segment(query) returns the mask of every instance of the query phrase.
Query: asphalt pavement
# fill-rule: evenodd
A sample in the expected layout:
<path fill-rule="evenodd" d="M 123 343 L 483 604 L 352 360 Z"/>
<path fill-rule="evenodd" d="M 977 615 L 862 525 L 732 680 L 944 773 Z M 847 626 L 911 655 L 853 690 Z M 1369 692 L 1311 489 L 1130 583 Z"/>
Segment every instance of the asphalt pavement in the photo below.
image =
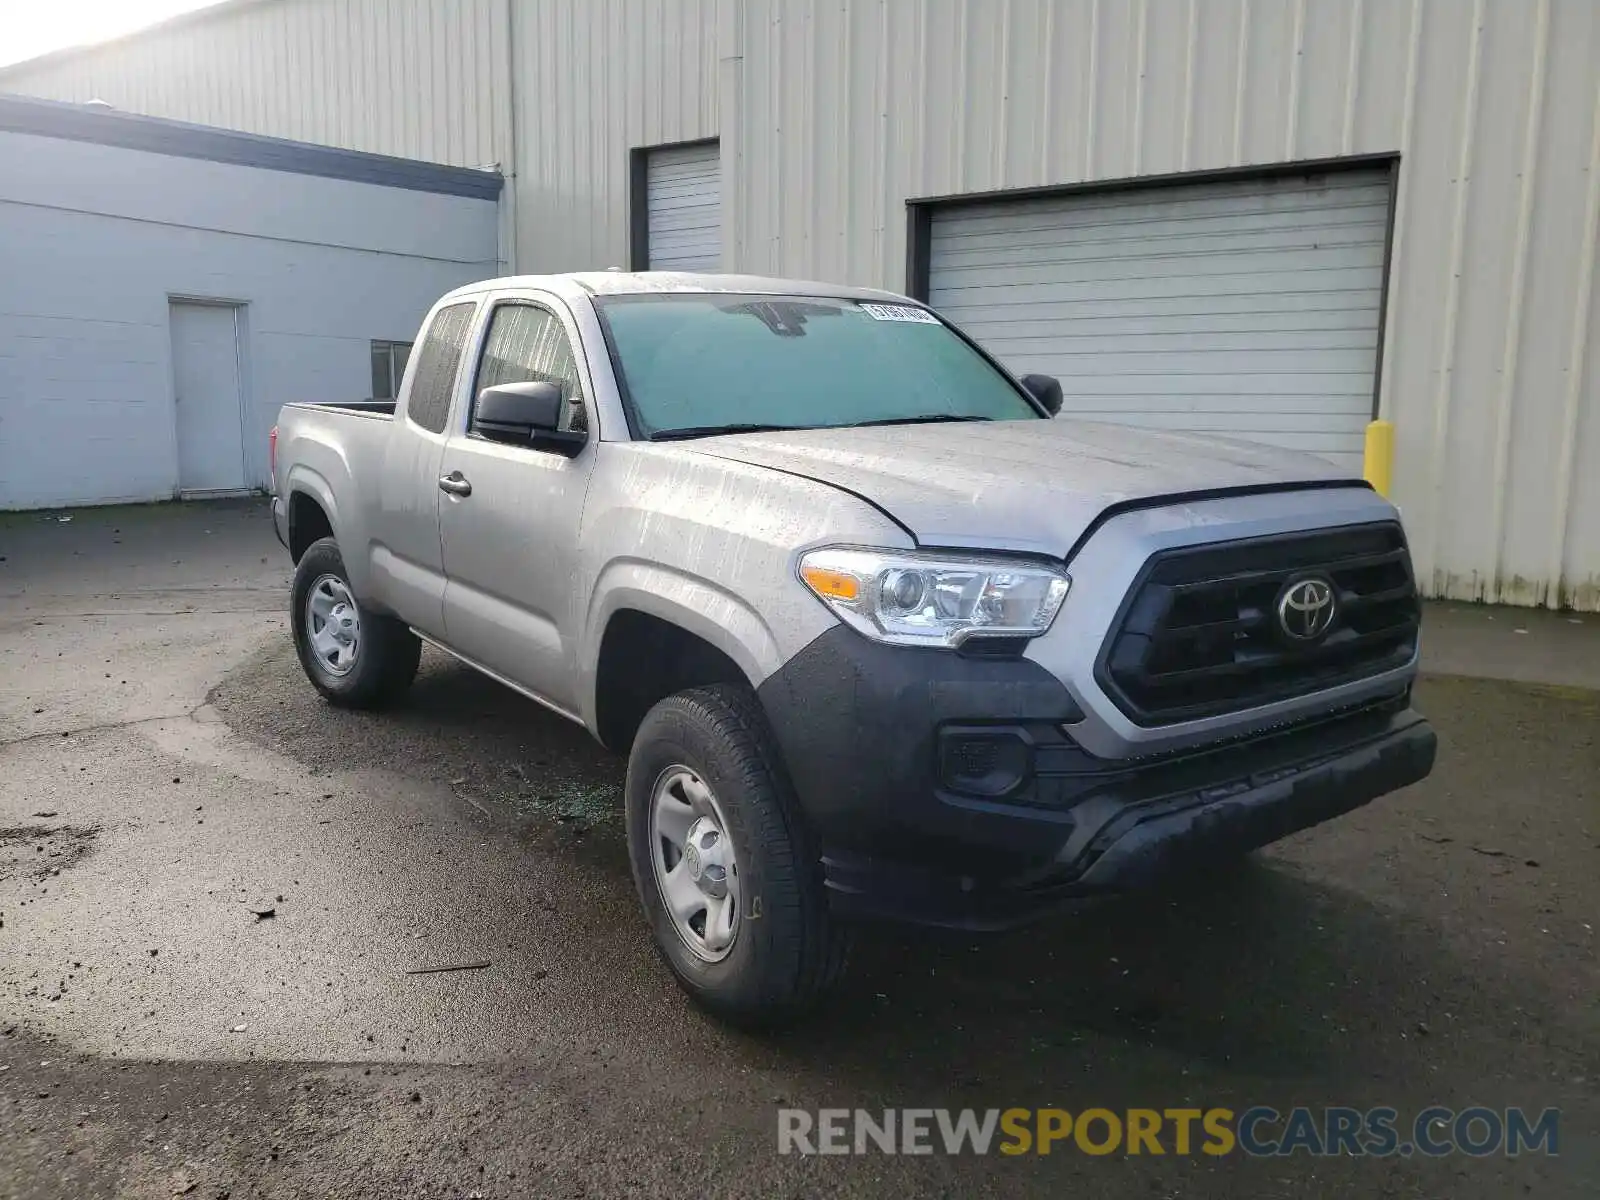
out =
<path fill-rule="evenodd" d="M 1100 903 L 1003 939 L 868 931 L 843 990 L 813 1022 L 777 1037 L 732 1034 L 689 1007 L 656 958 L 637 912 L 618 820 L 622 764 L 558 718 L 431 651 L 406 702 L 383 715 L 330 710 L 303 680 L 286 633 L 287 561 L 258 502 L 0 515 L 0 1197 L 193 1196 L 1030 1195 L 1296 1197 L 1579 1197 L 1600 1193 L 1600 956 L 1600 618 L 1443 605 L 1430 612 L 1419 703 L 1439 727 L 1442 757 L 1429 781 L 1167 892 Z M 1561 1109 L 1561 1154 L 1423 1159 L 1087 1154 L 1063 1145 L 1048 1156 L 779 1155 L 778 1109 L 1292 1107 Z"/>

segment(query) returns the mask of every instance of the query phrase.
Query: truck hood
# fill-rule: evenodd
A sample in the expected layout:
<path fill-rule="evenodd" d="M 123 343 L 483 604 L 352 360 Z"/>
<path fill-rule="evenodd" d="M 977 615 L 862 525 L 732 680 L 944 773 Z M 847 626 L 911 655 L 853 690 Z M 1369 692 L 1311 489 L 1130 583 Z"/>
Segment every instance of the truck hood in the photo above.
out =
<path fill-rule="evenodd" d="M 1349 479 L 1353 486 L 1365 486 L 1322 458 L 1248 442 L 1061 418 L 1053 420 L 955 423 L 805 430 L 713 437 L 687 444 L 697 453 L 807 477 L 852 492 L 888 512 L 926 546 L 975 547 L 1065 555 L 1104 510 L 1119 503 L 1217 490 Z"/>

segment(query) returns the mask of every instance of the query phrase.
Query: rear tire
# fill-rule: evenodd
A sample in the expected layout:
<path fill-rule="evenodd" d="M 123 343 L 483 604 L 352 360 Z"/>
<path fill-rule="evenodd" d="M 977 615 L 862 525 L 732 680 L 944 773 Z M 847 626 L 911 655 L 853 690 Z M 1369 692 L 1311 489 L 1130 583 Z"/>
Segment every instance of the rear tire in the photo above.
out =
<path fill-rule="evenodd" d="M 299 660 L 310 682 L 332 705 L 350 708 L 376 708 L 393 701 L 410 685 L 419 666 L 421 643 L 407 626 L 390 616 L 362 610 L 351 588 L 338 545 L 331 536 L 313 542 L 298 562 L 292 585 L 291 618 L 293 637 Z"/>
<path fill-rule="evenodd" d="M 772 1027 L 792 1021 L 814 1006 L 843 974 L 849 935 L 830 918 L 824 893 L 819 860 L 759 705 L 747 688 L 718 684 L 673 695 L 652 707 L 638 730 L 630 756 L 626 787 L 629 850 L 636 885 L 658 949 L 679 983 L 695 1002 L 723 1020 L 745 1027 Z M 735 901 L 732 920 L 726 917 L 730 897 Z M 704 845 L 691 853 L 685 847 L 692 841 Z"/>

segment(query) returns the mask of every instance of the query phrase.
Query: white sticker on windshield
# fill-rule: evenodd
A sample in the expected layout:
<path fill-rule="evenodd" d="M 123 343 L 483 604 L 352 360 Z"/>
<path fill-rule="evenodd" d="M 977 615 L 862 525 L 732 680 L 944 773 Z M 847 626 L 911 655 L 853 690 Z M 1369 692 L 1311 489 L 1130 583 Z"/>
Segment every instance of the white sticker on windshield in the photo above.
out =
<path fill-rule="evenodd" d="M 937 324 L 939 320 L 926 310 L 910 306 L 869 303 L 861 303 L 860 308 L 874 320 Z"/>

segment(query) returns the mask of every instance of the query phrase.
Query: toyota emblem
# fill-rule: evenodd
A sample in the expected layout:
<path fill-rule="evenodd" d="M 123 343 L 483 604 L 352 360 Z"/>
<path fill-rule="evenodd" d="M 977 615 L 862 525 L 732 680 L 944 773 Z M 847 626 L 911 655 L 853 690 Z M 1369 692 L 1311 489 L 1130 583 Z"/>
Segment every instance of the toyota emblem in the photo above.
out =
<path fill-rule="evenodd" d="M 1277 606 L 1277 620 L 1282 633 L 1292 641 L 1309 642 L 1321 638 L 1332 626 L 1336 613 L 1336 602 L 1333 587 L 1326 579 L 1313 577 L 1300 580 L 1289 585 L 1280 596 Z"/>

